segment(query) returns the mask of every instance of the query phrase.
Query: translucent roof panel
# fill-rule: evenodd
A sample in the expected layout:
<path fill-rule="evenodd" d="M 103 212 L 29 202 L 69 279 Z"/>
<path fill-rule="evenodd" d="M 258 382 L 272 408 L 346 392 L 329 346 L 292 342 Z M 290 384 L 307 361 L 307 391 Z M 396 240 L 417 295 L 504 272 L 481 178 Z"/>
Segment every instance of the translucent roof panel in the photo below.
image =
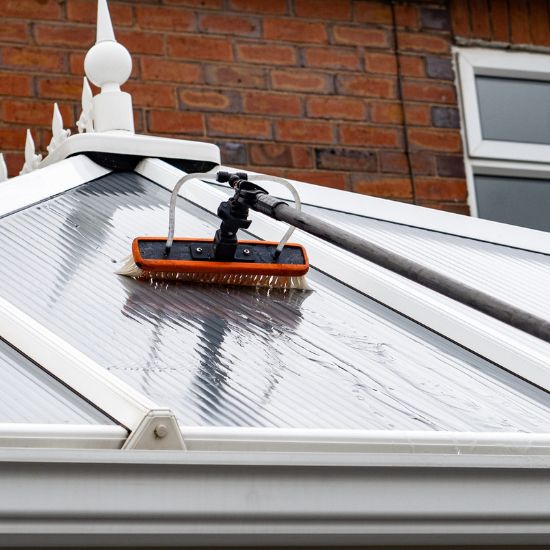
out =
<path fill-rule="evenodd" d="M 550 293 L 540 291 L 550 286 L 550 256 L 543 254 L 472 239 L 375 219 L 313 206 L 304 206 L 304 210 L 323 218 L 342 228 L 369 239 L 389 249 L 441 272 L 446 273 L 471 286 L 495 296 L 505 301 L 543 318 L 550 319 Z"/>
<path fill-rule="evenodd" d="M 547 431 L 550 421 L 549 395 L 321 273 L 312 269 L 309 279 L 313 290 L 309 292 L 147 282 L 120 277 L 113 273 L 130 250 L 131 240 L 138 235 L 166 235 L 169 192 L 136 174 L 112 174 L 0 220 L 0 237 L 5 256 L 11 260 L 0 265 L 0 294 L 113 373 L 160 404 L 174 409 L 181 425 L 243 426 L 474 431 Z M 199 207 L 180 200 L 177 218 L 177 235 L 211 237 L 220 221 Z"/>
<path fill-rule="evenodd" d="M 114 424 L 111 420 L 36 365 L 5 342 L 0 339 L 0 386 L 2 390 L 2 397 L 0 401 L 0 423 L 64 424 L 79 425 L 105 425 Z"/>

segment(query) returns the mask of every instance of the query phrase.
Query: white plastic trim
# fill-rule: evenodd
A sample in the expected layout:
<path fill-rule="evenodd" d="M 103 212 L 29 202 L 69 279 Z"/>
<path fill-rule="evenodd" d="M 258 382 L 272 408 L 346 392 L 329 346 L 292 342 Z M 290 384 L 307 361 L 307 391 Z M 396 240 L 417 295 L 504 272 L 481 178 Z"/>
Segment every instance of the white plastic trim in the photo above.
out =
<path fill-rule="evenodd" d="M 110 173 L 110 171 L 98 165 L 83 155 L 79 155 L 41 170 L 37 170 L 25 175 L 16 177 L 0 183 L 0 217 L 41 201 Z"/>
<path fill-rule="evenodd" d="M 184 426 L 182 432 L 187 451 L 243 452 L 320 452 L 371 453 L 468 454 L 484 454 L 501 455 L 518 454 L 527 455 L 550 454 L 550 433 L 515 433 L 408 431 L 388 431 L 258 428 L 244 428 L 202 427 Z"/>
<path fill-rule="evenodd" d="M 550 391 L 550 345 L 542 341 L 413 282 L 365 261 L 305 233 L 297 229 L 295 239 L 306 247 L 312 265 L 338 280 L 420 323 L 514 373 Z M 227 195 L 218 188 L 198 180 L 190 181 L 182 193 L 189 200 L 216 214 L 220 200 L 226 200 Z M 141 162 L 135 170 L 142 175 L 171 190 L 183 173 L 177 169 L 157 159 L 148 159 Z M 252 227 L 251 232 L 264 240 L 276 240 L 285 225 L 251 211 Z"/>
<path fill-rule="evenodd" d="M 33 448 L 62 448 L 85 449 L 121 449 L 128 436 L 127 430 L 118 425 L 82 425 L 50 424 L 0 423 L 0 447 Z"/>
<path fill-rule="evenodd" d="M 39 168 L 45 167 L 77 154 L 89 152 L 98 152 L 111 154 L 130 155 L 146 157 L 168 158 L 205 161 L 220 164 L 220 155 L 219 148 L 214 144 L 127 133 L 98 133 L 96 127 L 96 132 L 75 134 L 71 136 L 66 140 L 51 154 L 40 163 Z"/>
<path fill-rule="evenodd" d="M 432 209 L 325 187 L 293 180 L 289 180 L 296 188 L 300 194 L 302 203 L 414 227 L 532 251 L 550 254 L 550 233 L 500 223 Z M 262 181 L 262 186 L 275 196 L 287 200 L 293 200 L 291 194 L 276 184 Z M 221 170 L 236 171 L 230 167 L 220 167 Z M 257 174 L 256 172 L 246 171 L 250 174 Z"/>

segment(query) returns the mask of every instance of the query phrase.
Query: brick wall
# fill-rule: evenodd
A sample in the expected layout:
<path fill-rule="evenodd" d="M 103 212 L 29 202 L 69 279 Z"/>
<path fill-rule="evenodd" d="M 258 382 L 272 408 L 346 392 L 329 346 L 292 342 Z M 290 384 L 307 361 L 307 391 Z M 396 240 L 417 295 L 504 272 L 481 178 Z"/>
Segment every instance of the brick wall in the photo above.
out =
<path fill-rule="evenodd" d="M 133 97 L 138 132 L 213 141 L 220 144 L 225 163 L 340 188 L 457 211 L 467 211 L 459 123 L 450 52 L 452 38 L 446 1 L 396 2 L 393 14 L 390 2 L 362 0 L 110 0 L 110 7 L 118 40 L 128 47 L 135 61 L 132 78 L 125 88 Z M 73 127 L 79 113 L 84 54 L 94 40 L 96 0 L 0 0 L 3 19 L 0 29 L 0 150 L 5 151 L 11 174 L 20 170 L 26 127 L 31 127 L 39 148 L 44 151 L 48 143 L 53 99 L 58 101 L 66 124 Z M 404 114 L 409 128 L 405 133 Z"/>

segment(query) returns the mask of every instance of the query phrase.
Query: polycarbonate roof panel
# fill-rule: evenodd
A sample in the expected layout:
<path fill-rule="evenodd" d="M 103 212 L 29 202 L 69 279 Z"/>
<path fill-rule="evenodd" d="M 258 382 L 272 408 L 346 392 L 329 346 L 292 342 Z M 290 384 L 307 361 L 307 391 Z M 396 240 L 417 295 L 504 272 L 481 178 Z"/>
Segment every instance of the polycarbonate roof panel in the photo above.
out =
<path fill-rule="evenodd" d="M 243 426 L 474 431 L 547 431 L 550 424 L 550 396 L 394 312 L 312 269 L 309 278 L 313 291 L 307 292 L 149 282 L 124 278 L 113 274 L 137 235 L 166 235 L 169 192 L 135 174 L 112 174 L 0 220 L 0 237 L 4 255 L 11 260 L 0 265 L 0 294 L 113 373 L 157 402 L 174 410 L 181 425 Z M 180 200 L 177 217 L 177 235 L 211 237 L 220 220 L 196 206 Z"/>
<path fill-rule="evenodd" d="M 0 400 L 0 423 L 64 424 L 79 425 L 107 425 L 114 424 L 111 420 L 48 374 L 2 340 L 0 340 L 0 386 L 2 390 L 2 396 Z"/>
<path fill-rule="evenodd" d="M 547 290 L 550 286 L 550 256 L 543 254 L 433 231 L 318 207 L 304 205 L 304 210 L 325 219 L 331 223 L 449 276 L 536 315 L 550 320 L 550 294 Z"/>

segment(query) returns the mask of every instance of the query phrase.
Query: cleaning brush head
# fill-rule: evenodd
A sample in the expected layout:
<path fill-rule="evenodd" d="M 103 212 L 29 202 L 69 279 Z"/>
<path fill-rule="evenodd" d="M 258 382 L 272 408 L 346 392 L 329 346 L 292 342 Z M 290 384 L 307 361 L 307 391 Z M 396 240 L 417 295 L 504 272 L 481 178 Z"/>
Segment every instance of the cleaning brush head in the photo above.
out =
<path fill-rule="evenodd" d="M 219 285 L 255 286 L 278 288 L 309 289 L 305 277 L 309 268 L 309 264 L 306 251 L 300 244 L 286 244 L 279 255 L 276 251 L 279 243 L 247 240 L 239 241 L 232 261 L 217 261 L 215 255 L 213 240 L 175 238 L 171 247 L 166 249 L 166 237 L 140 237 L 133 240 L 132 253 L 116 273 L 135 278 L 169 280 L 186 282 L 209 283 Z"/>

